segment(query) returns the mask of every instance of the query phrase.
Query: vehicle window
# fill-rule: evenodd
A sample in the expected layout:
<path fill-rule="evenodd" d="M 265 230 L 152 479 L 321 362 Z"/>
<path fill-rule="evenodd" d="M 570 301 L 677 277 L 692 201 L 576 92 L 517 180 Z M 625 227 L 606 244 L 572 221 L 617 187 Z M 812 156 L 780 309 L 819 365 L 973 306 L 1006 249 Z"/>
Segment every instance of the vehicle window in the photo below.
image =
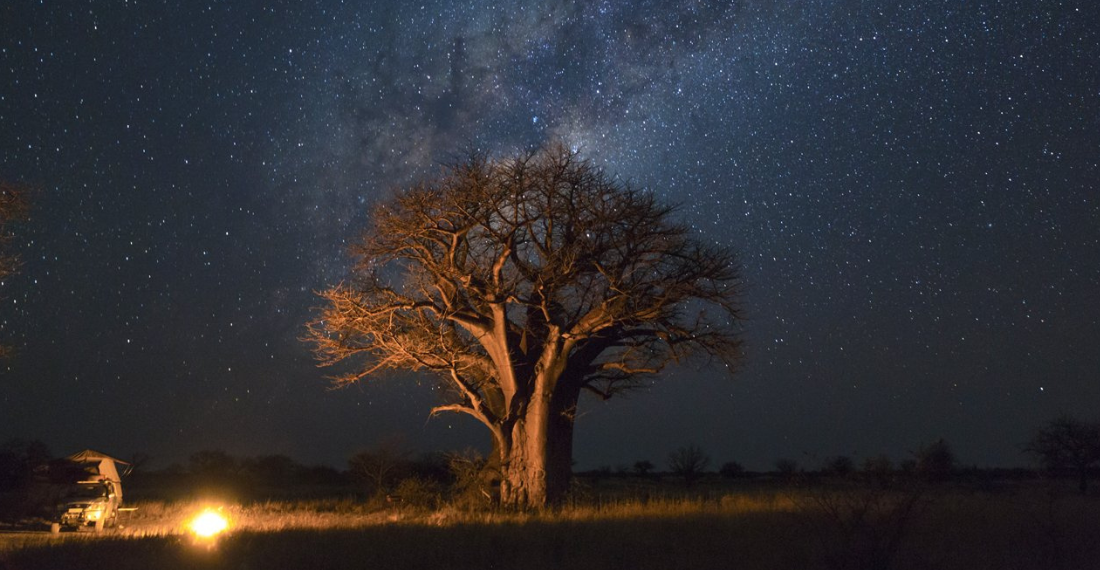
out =
<path fill-rule="evenodd" d="M 80 499 L 94 499 L 106 496 L 105 487 L 98 485 L 92 486 L 80 486 L 75 489 L 71 495 L 73 498 Z"/>

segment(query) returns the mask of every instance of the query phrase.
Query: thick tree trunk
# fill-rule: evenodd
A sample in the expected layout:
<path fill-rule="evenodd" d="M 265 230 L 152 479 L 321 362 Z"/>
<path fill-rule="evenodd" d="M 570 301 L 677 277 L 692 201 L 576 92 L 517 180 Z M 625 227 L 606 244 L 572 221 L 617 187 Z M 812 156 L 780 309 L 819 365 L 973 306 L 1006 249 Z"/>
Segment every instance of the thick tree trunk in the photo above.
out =
<path fill-rule="evenodd" d="M 548 395 L 532 399 L 523 418 L 513 425 L 507 447 L 501 450 L 501 502 L 503 506 L 517 509 L 540 508 L 558 503 L 568 490 L 572 475 L 572 445 L 574 412 L 579 393 L 574 390 L 560 390 L 552 396 Z"/>

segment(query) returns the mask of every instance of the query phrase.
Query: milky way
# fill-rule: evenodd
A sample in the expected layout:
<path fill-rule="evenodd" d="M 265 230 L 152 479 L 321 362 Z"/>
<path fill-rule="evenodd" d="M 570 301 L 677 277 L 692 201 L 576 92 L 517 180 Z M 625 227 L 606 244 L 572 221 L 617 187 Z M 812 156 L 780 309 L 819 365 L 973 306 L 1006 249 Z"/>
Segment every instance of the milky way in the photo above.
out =
<path fill-rule="evenodd" d="M 355 451 L 395 437 L 420 450 L 485 445 L 485 435 L 462 419 L 426 419 L 432 385 L 398 377 L 332 392 L 299 339 L 320 289 L 347 275 L 346 247 L 362 228 L 368 207 L 468 150 L 505 154 L 559 138 L 617 176 L 680 205 L 679 215 L 707 239 L 739 250 L 744 267 L 747 359 L 733 379 L 707 369 L 676 369 L 643 395 L 586 405 L 578 421 L 576 452 L 580 468 L 654 460 L 694 442 L 722 461 L 766 469 L 780 456 L 813 466 L 824 456 L 889 454 L 899 460 L 922 443 L 945 437 L 965 464 L 1024 464 L 1019 445 L 1035 427 L 1061 413 L 1095 417 L 1100 398 L 1100 37 L 1096 2 L 649 1 L 645 2 L 111 2 L 6 2 L 0 13 L 0 179 L 32 186 L 33 215 L 19 230 L 20 272 L 3 284 L 2 339 L 19 350 L 0 378 L 0 438 L 42 439 L 58 453 L 90 446 L 123 455 L 141 450 L 166 463 L 212 447 L 243 455 L 278 453 L 340 465 Z"/>

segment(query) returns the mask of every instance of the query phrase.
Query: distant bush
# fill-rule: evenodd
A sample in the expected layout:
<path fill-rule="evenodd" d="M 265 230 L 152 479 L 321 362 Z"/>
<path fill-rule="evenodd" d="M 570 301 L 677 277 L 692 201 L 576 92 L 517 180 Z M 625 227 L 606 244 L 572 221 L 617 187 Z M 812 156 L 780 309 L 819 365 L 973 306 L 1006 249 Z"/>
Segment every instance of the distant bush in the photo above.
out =
<path fill-rule="evenodd" d="M 426 480 L 432 481 L 442 486 L 449 486 L 453 484 L 455 479 L 449 467 L 449 460 L 447 454 L 439 452 L 427 453 L 421 455 L 409 462 L 408 469 L 411 476 Z"/>
<path fill-rule="evenodd" d="M 351 457 L 348 462 L 348 470 L 352 478 L 364 486 L 369 493 L 384 494 L 392 492 L 396 485 L 410 473 L 411 467 L 409 459 L 411 453 L 395 444 L 384 444 L 374 449 L 361 452 Z"/>
<path fill-rule="evenodd" d="M 18 439 L 12 439 L 0 446 L 0 522 L 15 522 L 26 516 L 41 514 L 46 505 L 42 500 L 31 493 L 37 470 L 45 468 L 50 462 L 50 453 L 46 445 L 38 441 L 26 441 Z"/>
<path fill-rule="evenodd" d="M 855 469 L 854 461 L 849 456 L 834 456 L 826 459 L 823 464 L 822 470 L 825 474 L 842 477 L 850 475 Z"/>
<path fill-rule="evenodd" d="M 1078 489 L 1083 496 L 1088 493 L 1088 476 L 1091 468 L 1100 463 L 1100 423 L 1083 421 L 1067 416 L 1063 416 L 1050 422 L 1038 430 L 1024 450 L 1040 459 L 1050 472 L 1071 471 L 1078 477 Z"/>
<path fill-rule="evenodd" d="M 953 451 L 944 439 L 940 439 L 932 443 L 921 447 L 914 454 L 916 472 L 923 477 L 930 480 L 946 480 L 951 476 L 955 468 L 956 459 Z"/>
<path fill-rule="evenodd" d="M 192 454 L 189 458 L 189 472 L 197 476 L 214 480 L 224 480 L 237 474 L 240 466 L 236 458 L 221 450 L 203 450 Z"/>
<path fill-rule="evenodd" d="M 450 492 L 450 503 L 457 508 L 467 510 L 478 510 L 490 507 L 496 502 L 496 497 L 499 490 L 499 471 L 476 450 L 468 449 L 462 452 L 449 454 L 447 458 L 448 469 L 451 473 L 452 481 Z"/>
<path fill-rule="evenodd" d="M 349 480 L 346 474 L 332 467 L 325 465 L 313 465 L 315 466 L 304 467 L 300 473 L 300 479 L 302 483 L 306 485 L 327 486 L 344 486 L 348 484 Z"/>
<path fill-rule="evenodd" d="M 899 485 L 887 485 L 848 478 L 812 481 L 790 492 L 790 498 L 798 507 L 809 538 L 816 543 L 827 568 L 887 570 L 893 566 L 909 537 L 912 528 L 932 505 L 933 499 L 928 492 L 929 486 L 917 479 L 907 479 Z"/>
<path fill-rule="evenodd" d="M 742 465 L 734 461 L 724 463 L 720 468 L 719 473 L 720 475 L 727 478 L 735 478 L 744 475 L 744 469 Z"/>
<path fill-rule="evenodd" d="M 18 439 L 11 439 L 0 446 L 0 492 L 20 489 L 31 481 L 34 469 L 47 463 L 51 457 L 48 447 L 40 441 L 26 441 Z"/>
<path fill-rule="evenodd" d="M 893 470 L 893 466 L 889 457 L 883 454 L 866 458 L 861 466 L 861 470 L 864 474 L 879 477 L 889 475 Z"/>
<path fill-rule="evenodd" d="M 693 445 L 678 448 L 669 455 L 668 464 L 671 473 L 683 477 L 685 482 L 690 485 L 702 475 L 705 471 L 710 462 L 710 457 L 698 447 Z"/>
<path fill-rule="evenodd" d="M 285 486 L 297 483 L 304 468 L 294 460 L 284 455 L 269 455 L 246 459 L 241 462 L 241 472 L 252 483 L 274 486 Z"/>
<path fill-rule="evenodd" d="M 787 477 L 793 476 L 799 472 L 799 466 L 797 462 L 793 460 L 785 458 L 781 458 L 776 460 L 774 464 L 776 472 L 781 475 Z"/>
<path fill-rule="evenodd" d="M 403 480 L 398 484 L 392 496 L 392 502 L 400 503 L 400 506 L 421 509 L 433 509 L 439 507 L 442 501 L 443 487 L 436 481 L 419 477 L 411 477 Z"/>

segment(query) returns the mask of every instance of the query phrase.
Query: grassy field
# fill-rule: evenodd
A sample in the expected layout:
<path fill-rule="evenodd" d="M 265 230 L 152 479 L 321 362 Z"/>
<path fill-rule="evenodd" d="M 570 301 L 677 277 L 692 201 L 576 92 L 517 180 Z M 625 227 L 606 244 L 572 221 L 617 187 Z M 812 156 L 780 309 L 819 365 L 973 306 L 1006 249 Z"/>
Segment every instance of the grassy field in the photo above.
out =
<path fill-rule="evenodd" d="M 30 532 L 8 534 L 0 545 L 0 568 L 7 570 L 58 569 L 226 569 L 303 568 L 311 570 L 366 568 L 407 569 L 650 569 L 690 568 L 907 569 L 1100 569 L 1100 548 L 1095 537 L 1100 525 L 1100 502 L 1094 497 L 1080 497 L 1065 489 L 1034 483 L 980 491 L 947 484 L 888 487 L 847 482 L 821 482 L 809 485 L 746 485 L 696 490 L 663 497 L 625 493 L 586 496 L 554 512 L 518 513 L 460 510 L 446 506 L 430 509 L 339 499 L 222 506 L 232 529 L 214 541 L 197 539 L 186 532 L 186 522 L 206 505 L 199 502 L 143 502 L 123 528 L 102 534 Z"/>

